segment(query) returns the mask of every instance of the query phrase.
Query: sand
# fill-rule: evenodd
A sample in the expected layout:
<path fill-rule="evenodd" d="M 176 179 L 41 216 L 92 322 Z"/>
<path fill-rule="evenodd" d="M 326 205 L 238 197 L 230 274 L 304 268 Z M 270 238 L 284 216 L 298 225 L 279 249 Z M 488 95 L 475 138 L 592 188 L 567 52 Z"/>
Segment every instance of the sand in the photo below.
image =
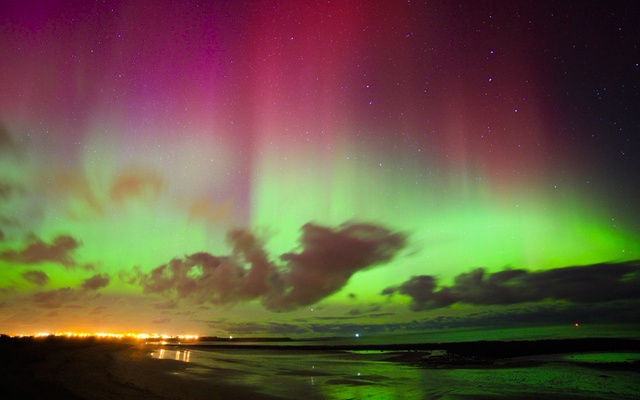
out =
<path fill-rule="evenodd" d="M 139 343 L 91 340 L 30 340 L 24 339 L 20 342 L 14 339 L 9 343 L 0 344 L 1 355 L 0 372 L 0 391 L 2 398 L 13 399 L 147 399 L 229 399 L 242 397 L 259 400 L 275 398 L 260 393 L 248 392 L 246 388 L 229 385 L 184 379 L 181 375 L 189 364 L 178 361 L 152 359 L 149 355 L 150 349 Z"/>
<path fill-rule="evenodd" d="M 411 350 L 388 345 L 383 351 L 361 347 L 356 349 L 316 348 L 312 346 L 285 349 L 259 346 L 219 347 L 200 346 L 191 352 L 201 357 L 211 357 L 207 368 L 175 359 L 178 352 L 197 347 L 170 345 L 163 347 L 169 359 L 152 358 L 151 354 L 160 348 L 139 342 L 90 339 L 77 340 L 45 339 L 0 339 L 0 397 L 7 399 L 254 399 L 298 398 L 313 399 L 507 399 L 567 398 L 575 400 L 637 398 L 638 341 L 579 341 L 512 343 L 487 342 L 472 344 L 413 345 Z M 579 351 L 587 348 L 618 351 L 612 355 L 637 358 L 631 362 L 610 362 L 611 353 L 580 355 Z M 313 369 L 308 369 L 307 360 L 313 360 Z M 562 352 L 567 349 L 574 350 L 570 356 Z M 622 353 L 621 349 L 629 349 L 631 353 Z"/>

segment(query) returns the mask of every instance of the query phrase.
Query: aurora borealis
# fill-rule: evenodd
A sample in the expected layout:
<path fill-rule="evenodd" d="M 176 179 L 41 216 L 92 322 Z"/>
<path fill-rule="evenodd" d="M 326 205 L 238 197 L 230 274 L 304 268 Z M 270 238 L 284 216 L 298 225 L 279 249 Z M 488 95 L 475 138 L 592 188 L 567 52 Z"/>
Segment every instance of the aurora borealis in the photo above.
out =
<path fill-rule="evenodd" d="M 640 109 L 637 7 L 630 2 L 609 2 L 596 6 L 548 2 L 450 1 L 308 2 L 290 0 L 217 2 L 137 1 L 5 1 L 0 8 L 0 331 L 11 334 L 68 330 L 216 335 L 306 335 L 413 332 L 427 328 L 574 324 L 574 319 L 593 324 L 639 323 L 640 277 L 639 151 Z"/>

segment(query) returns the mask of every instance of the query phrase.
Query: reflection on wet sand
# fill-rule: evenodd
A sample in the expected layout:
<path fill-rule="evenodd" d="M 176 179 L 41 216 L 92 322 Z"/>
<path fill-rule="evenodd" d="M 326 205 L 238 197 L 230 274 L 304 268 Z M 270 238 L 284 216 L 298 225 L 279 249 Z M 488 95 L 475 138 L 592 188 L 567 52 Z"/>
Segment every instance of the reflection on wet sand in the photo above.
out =
<path fill-rule="evenodd" d="M 152 351 L 150 354 L 152 358 L 159 359 L 173 359 L 177 361 L 190 362 L 191 355 L 191 351 L 185 350 L 184 351 L 178 350 L 169 350 L 162 348 L 158 349 L 160 350 Z"/>
<path fill-rule="evenodd" d="M 189 365 L 183 373 L 184 379 L 239 387 L 279 398 L 330 399 L 382 399 L 473 398 L 493 399 L 504 398 L 548 398 L 554 396 L 588 399 L 623 399 L 633 395 L 637 373 L 631 364 L 619 364 L 617 369 L 608 364 L 607 368 L 575 362 L 565 356 L 557 356 L 545 359 L 540 357 L 520 357 L 493 362 L 476 360 L 470 363 L 459 363 L 460 359 L 454 358 L 455 363 L 446 363 L 447 354 L 440 351 L 431 352 L 413 351 L 311 351 L 293 351 L 242 349 L 192 349 L 186 358 L 184 350 L 168 348 L 153 351 L 153 358 L 188 360 Z M 628 355 L 623 360 L 630 360 Z"/>
<path fill-rule="evenodd" d="M 617 341 L 612 343 L 595 340 L 587 343 L 592 350 L 549 353 L 550 349 L 566 349 L 579 342 L 563 341 L 555 344 L 536 342 L 523 344 L 500 342 L 492 344 L 494 357 L 478 358 L 489 346 L 487 342 L 461 345 L 451 344 L 446 352 L 420 349 L 423 345 L 413 345 L 414 350 L 352 350 L 285 348 L 279 347 L 252 349 L 244 347 L 221 348 L 169 345 L 144 345 L 133 342 L 87 340 L 33 340 L 19 339 L 0 343 L 0 390 L 5 398 L 127 399 L 210 399 L 249 398 L 254 400 L 303 398 L 309 400 L 352 399 L 523 399 L 559 398 L 576 400 L 637 398 L 637 385 L 640 349 L 637 341 Z M 606 343 L 609 349 L 594 350 L 598 343 Z M 626 346 L 615 351 L 610 346 L 616 343 Z M 532 349 L 537 351 L 526 355 L 515 355 Z M 458 354 L 449 351 L 457 348 Z"/>

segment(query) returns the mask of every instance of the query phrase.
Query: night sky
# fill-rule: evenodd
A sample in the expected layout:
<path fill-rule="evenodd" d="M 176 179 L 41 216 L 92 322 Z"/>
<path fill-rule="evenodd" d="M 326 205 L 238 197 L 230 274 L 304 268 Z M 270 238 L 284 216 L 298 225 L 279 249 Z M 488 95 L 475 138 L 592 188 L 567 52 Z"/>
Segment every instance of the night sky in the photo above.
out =
<path fill-rule="evenodd" d="M 0 331 L 10 334 L 63 331 L 156 332 L 172 334 L 305 336 L 419 332 L 433 329 L 634 324 L 640 323 L 640 11 L 636 2 L 454 1 L 237 1 L 233 2 L 131 1 L 15 1 L 0 3 Z"/>

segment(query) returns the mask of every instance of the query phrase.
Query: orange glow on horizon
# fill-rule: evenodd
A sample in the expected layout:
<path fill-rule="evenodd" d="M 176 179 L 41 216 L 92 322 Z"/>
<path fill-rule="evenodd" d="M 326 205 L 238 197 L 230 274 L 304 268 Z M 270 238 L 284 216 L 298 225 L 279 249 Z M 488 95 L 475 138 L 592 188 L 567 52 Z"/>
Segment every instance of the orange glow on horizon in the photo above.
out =
<path fill-rule="evenodd" d="M 168 340 L 172 339 L 189 340 L 197 340 L 201 337 L 198 335 L 173 335 L 154 333 L 122 333 L 100 332 L 76 332 L 66 331 L 64 332 L 58 332 L 54 333 L 44 332 L 40 332 L 33 334 L 22 334 L 12 336 L 14 337 L 27 337 L 42 338 L 53 337 L 76 338 L 97 338 L 120 339 L 134 339 L 138 340 L 159 339 Z"/>

